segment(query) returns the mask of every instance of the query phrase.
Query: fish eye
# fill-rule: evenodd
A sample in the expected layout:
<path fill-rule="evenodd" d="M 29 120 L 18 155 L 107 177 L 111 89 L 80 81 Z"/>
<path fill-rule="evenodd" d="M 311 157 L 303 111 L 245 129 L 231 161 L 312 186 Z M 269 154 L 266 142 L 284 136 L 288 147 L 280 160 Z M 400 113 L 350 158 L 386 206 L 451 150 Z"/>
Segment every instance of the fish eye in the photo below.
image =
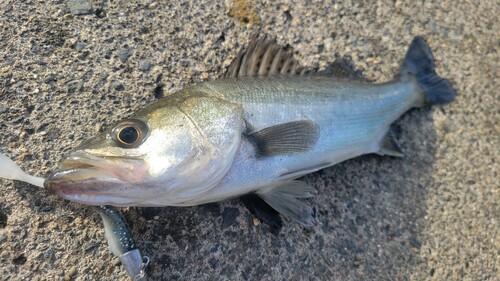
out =
<path fill-rule="evenodd" d="M 139 120 L 133 119 L 128 119 L 122 121 L 118 124 L 112 129 L 112 137 L 116 143 L 120 146 L 124 148 L 134 148 L 138 146 L 143 143 L 146 138 L 148 130 L 147 125 L 143 122 Z"/>
<path fill-rule="evenodd" d="M 139 138 L 139 134 L 140 134 L 137 128 L 133 127 L 125 127 L 118 133 L 117 138 L 119 141 L 125 144 L 131 145 L 136 142 Z"/>

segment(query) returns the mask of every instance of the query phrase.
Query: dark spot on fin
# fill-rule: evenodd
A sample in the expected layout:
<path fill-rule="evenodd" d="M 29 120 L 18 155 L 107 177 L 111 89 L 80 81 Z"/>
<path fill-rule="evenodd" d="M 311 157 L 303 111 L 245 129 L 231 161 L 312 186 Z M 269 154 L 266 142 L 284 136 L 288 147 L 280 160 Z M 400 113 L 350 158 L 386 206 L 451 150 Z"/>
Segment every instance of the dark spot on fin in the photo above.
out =
<path fill-rule="evenodd" d="M 376 153 L 383 156 L 386 155 L 396 157 L 403 157 L 404 155 L 400 149 L 394 141 L 392 137 L 392 132 L 391 134 L 390 132 L 383 137 L 379 144 L 380 150 Z"/>
<path fill-rule="evenodd" d="M 226 72 L 225 77 L 234 77 L 263 76 L 284 76 L 307 75 L 313 74 L 317 71 L 305 69 L 300 66 L 299 62 L 293 59 L 293 50 L 289 47 L 285 48 L 277 44 L 275 39 L 266 34 L 259 36 L 259 34 L 255 34 L 252 38 L 247 48 L 242 48 L 235 59 L 231 63 Z"/>
<path fill-rule="evenodd" d="M 310 150 L 316 143 L 319 137 L 319 128 L 316 123 L 309 121 L 295 121 L 273 126 L 254 132 L 247 134 L 248 138 L 255 146 L 259 157 L 269 156 L 283 154 L 291 154 L 302 153 Z"/>
<path fill-rule="evenodd" d="M 276 186 L 259 191 L 258 194 L 266 203 L 281 214 L 295 220 L 304 227 L 309 227 L 313 225 L 315 220 L 314 219 L 312 208 L 297 198 L 308 198 L 313 196 L 316 191 L 304 182 L 300 181 L 291 181 L 289 182 L 284 182 Z"/>
<path fill-rule="evenodd" d="M 264 223 L 272 227 L 277 228 L 281 228 L 283 224 L 282 219 L 279 213 L 265 202 L 265 201 L 256 194 L 250 193 L 239 198 L 244 204 L 249 211 Z"/>

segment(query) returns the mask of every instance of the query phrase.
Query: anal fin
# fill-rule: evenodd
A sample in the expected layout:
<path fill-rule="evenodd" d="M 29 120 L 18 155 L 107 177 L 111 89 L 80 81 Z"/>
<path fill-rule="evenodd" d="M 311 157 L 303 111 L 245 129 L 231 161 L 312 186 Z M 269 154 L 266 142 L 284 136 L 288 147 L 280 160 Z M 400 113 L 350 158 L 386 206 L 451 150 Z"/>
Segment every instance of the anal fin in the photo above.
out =
<path fill-rule="evenodd" d="M 283 154 L 295 154 L 309 151 L 316 143 L 319 137 L 319 128 L 317 124 L 311 121 L 307 121 L 294 121 L 269 127 L 258 131 L 247 134 L 247 136 L 255 146 L 259 157 L 269 156 Z"/>
<path fill-rule="evenodd" d="M 314 219 L 312 208 L 297 198 L 305 198 L 312 197 L 315 190 L 304 182 L 300 181 L 291 181 L 289 182 L 285 182 L 258 192 L 258 195 L 270 206 L 281 214 L 297 221 L 301 225 L 305 227 L 309 227 L 313 225 L 315 220 Z"/>
<path fill-rule="evenodd" d="M 392 134 L 388 133 L 382 139 L 379 144 L 379 151 L 375 153 L 383 156 L 385 156 L 384 155 L 396 157 L 403 157 L 404 155 L 401 150 L 391 137 Z"/>

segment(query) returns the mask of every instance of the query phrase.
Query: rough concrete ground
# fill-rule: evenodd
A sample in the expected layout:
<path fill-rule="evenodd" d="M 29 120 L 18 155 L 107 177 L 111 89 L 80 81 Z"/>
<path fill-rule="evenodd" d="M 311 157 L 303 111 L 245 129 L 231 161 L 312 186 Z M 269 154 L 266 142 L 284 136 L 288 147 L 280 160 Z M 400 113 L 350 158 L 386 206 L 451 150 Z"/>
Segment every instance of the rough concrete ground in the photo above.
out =
<path fill-rule="evenodd" d="M 123 210 L 143 252 L 152 259 L 147 273 L 156 280 L 499 280 L 500 254 L 499 224 L 500 206 L 498 157 L 500 144 L 499 92 L 499 23 L 500 5 L 498 1 L 256 1 L 189 1 L 92 1 L 92 14 L 72 15 L 66 1 L 25 1 L 3 0 L 0 4 L 0 151 L 12 158 L 28 172 L 41 176 L 47 175 L 66 152 L 107 125 L 186 85 L 219 77 L 238 51 L 257 30 L 277 37 L 280 43 L 293 45 L 296 56 L 305 66 L 323 67 L 337 57 L 346 57 L 371 80 L 382 83 L 393 77 L 411 39 L 424 34 L 434 51 L 439 74 L 451 80 L 460 95 L 454 103 L 446 106 L 411 111 L 395 124 L 397 140 L 407 157 L 401 159 L 373 156 L 360 157 L 310 175 L 304 179 L 320 192 L 308 202 L 315 209 L 318 222 L 312 229 L 303 229 L 289 220 L 280 231 L 254 224 L 252 215 L 236 200 L 192 208 L 132 208 Z M 0 180 L 0 273 L 3 280 L 114 280 L 127 278 L 106 245 L 100 218 L 90 208 L 68 202 L 26 184 Z"/>

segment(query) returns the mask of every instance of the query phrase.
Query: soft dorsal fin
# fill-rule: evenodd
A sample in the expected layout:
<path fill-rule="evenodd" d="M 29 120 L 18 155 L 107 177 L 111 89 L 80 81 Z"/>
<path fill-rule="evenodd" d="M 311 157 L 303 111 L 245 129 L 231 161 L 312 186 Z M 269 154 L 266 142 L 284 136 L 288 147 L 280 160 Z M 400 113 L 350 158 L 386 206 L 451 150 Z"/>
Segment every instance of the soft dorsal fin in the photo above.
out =
<path fill-rule="evenodd" d="M 293 58 L 293 53 L 291 48 L 285 48 L 277 44 L 275 38 L 274 38 L 267 34 L 261 35 L 255 34 L 252 38 L 247 48 L 242 48 L 235 59 L 231 63 L 224 77 L 234 77 L 263 76 L 307 75 L 316 72 L 315 70 L 308 70 L 301 67 L 298 61 Z"/>

